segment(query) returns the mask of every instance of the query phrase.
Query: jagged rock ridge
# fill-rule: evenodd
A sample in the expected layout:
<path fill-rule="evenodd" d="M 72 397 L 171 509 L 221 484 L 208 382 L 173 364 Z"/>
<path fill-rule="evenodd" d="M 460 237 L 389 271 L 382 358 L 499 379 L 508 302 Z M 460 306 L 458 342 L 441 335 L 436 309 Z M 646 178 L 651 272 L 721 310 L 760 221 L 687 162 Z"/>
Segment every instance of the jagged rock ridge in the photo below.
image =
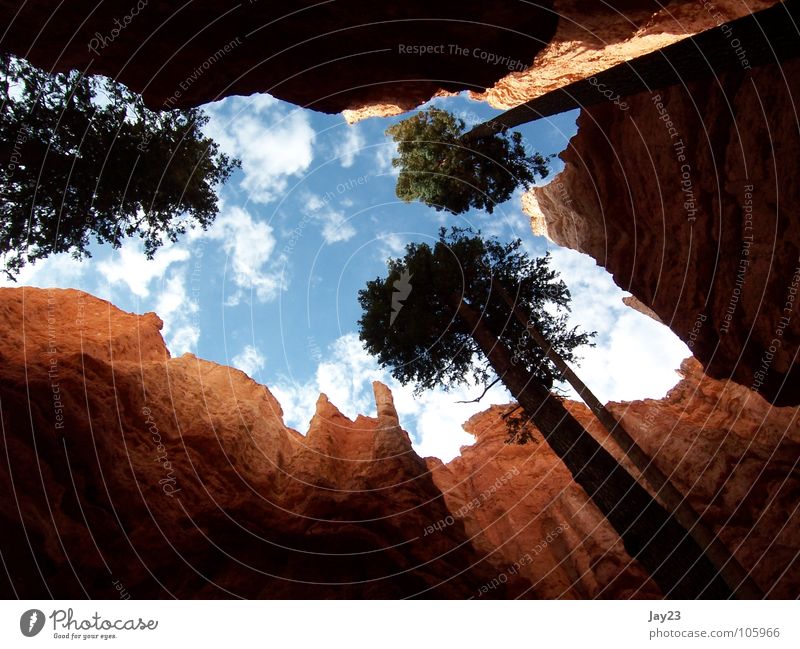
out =
<path fill-rule="evenodd" d="M 477 442 L 449 464 L 417 456 L 399 422 L 388 388 L 375 383 L 376 417 L 347 418 L 322 394 L 306 436 L 283 425 L 281 407 L 268 390 L 239 371 L 187 355 L 171 359 L 159 332 L 161 321 L 153 314 L 135 316 L 77 290 L 0 289 L 0 401 L 6 462 L 0 464 L 2 537 L 0 547 L 8 573 L 2 591 L 6 597 L 117 597 L 117 583 L 133 597 L 566 597 L 659 597 L 658 589 L 623 549 L 620 540 L 542 440 L 527 446 L 504 445 L 503 407 L 494 406 L 467 423 Z M 675 479 L 772 597 L 794 596 L 800 576 L 793 560 L 798 536 L 796 459 L 800 448 L 796 409 L 775 409 L 741 387 L 704 378 L 696 362 L 683 365 L 684 378 L 665 400 L 612 405 L 664 470 L 679 469 Z M 569 408 L 593 428 L 586 408 L 572 403 Z"/>

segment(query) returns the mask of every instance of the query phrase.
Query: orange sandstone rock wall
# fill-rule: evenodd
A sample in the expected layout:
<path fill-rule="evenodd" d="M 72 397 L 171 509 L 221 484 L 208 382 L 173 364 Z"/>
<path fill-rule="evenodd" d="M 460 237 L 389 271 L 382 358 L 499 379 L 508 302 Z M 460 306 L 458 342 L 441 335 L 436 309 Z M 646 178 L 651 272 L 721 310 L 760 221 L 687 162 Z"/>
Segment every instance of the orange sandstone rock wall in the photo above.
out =
<path fill-rule="evenodd" d="M 187 355 L 171 359 L 159 334 L 160 320 L 154 315 L 135 316 L 77 290 L 0 289 L 0 390 L 4 460 L 0 465 L 0 547 L 10 579 L 3 575 L 1 592 L 4 597 L 117 597 L 114 582 L 120 582 L 132 597 L 467 597 L 502 568 L 502 557 L 486 560 L 470 546 L 460 522 L 434 537 L 421 539 L 423 527 L 450 514 L 423 461 L 412 451 L 406 433 L 400 429 L 384 387 L 376 385 L 380 416 L 349 421 L 321 394 L 307 437 L 283 425 L 281 407 L 268 390 L 239 371 Z M 509 596 L 512 591 L 503 587 L 492 596 Z"/>
<path fill-rule="evenodd" d="M 508 71 L 502 64 L 453 52 L 450 46 L 493 53 L 496 57 L 529 62 L 554 34 L 558 17 L 549 10 L 550 2 L 522 3 L 515 0 L 481 3 L 455 0 L 388 2 L 294 0 L 281 2 L 151 1 L 135 12 L 136 4 L 104 3 L 92 7 L 47 0 L 14 1 L 0 0 L 0 23 L 8 27 L 1 38 L 0 49 L 23 56 L 44 69 L 62 71 L 74 69 L 111 76 L 141 94 L 151 108 L 193 107 L 231 95 L 265 93 L 324 113 L 389 105 L 389 110 L 410 110 L 440 92 L 488 88 Z"/>
<path fill-rule="evenodd" d="M 695 359 L 687 359 L 681 366 L 681 379 L 664 399 L 608 404 L 612 412 L 622 420 L 628 431 L 734 553 L 768 597 L 795 598 L 800 592 L 800 567 L 796 560 L 800 535 L 799 489 L 800 485 L 800 422 L 798 408 L 776 408 L 748 389 L 731 382 L 709 379 Z M 464 427 L 476 435 L 476 445 L 462 448 L 461 456 L 446 465 L 429 460 L 436 483 L 442 488 L 451 511 L 460 513 L 476 547 L 502 555 L 513 565 L 531 584 L 528 595 L 551 598 L 626 597 L 657 597 L 660 593 L 641 566 L 626 554 L 619 538 L 536 432 L 533 445 L 506 445 L 506 427 L 501 416 L 511 408 L 495 406 L 471 419 Z M 568 401 L 568 409 L 634 476 L 639 474 L 584 405 Z M 530 554 L 535 559 L 527 564 L 523 558 Z"/>
<path fill-rule="evenodd" d="M 428 460 L 435 481 L 444 493 L 447 504 L 456 520 L 462 520 L 475 546 L 485 552 L 504 557 L 511 565 L 502 578 L 512 583 L 521 577 L 530 582 L 524 591 L 527 597 L 576 599 L 595 598 L 641 598 L 660 597 L 660 591 L 641 566 L 627 554 L 619 537 L 585 493 L 572 479 L 570 473 L 537 433 L 532 444 L 506 445 L 507 431 L 502 415 L 512 409 L 507 406 L 495 406 L 473 417 L 464 427 L 476 436 L 476 445 L 462 448 L 462 454 L 446 465 L 434 459 Z M 491 589 L 484 587 L 477 597 L 486 597 Z"/>
<path fill-rule="evenodd" d="M 306 436 L 283 425 L 281 407 L 267 389 L 239 371 L 187 355 L 171 359 L 158 332 L 162 324 L 155 314 L 133 315 L 77 290 L 0 289 L 0 403 L 5 461 L 0 464 L 0 548 L 8 573 L 1 583 L 3 596 L 116 598 L 118 583 L 133 597 L 388 597 L 509 598 L 660 597 L 659 589 L 626 553 L 621 541 L 535 431 L 532 445 L 507 445 L 501 416 L 509 407 L 494 406 L 466 424 L 477 440 L 449 464 L 415 454 L 385 385 L 375 383 L 376 417 L 346 418 L 321 394 Z M 800 572 L 794 561 L 799 536 L 797 506 L 800 435 L 795 408 L 776 409 L 742 387 L 707 379 L 696 362 L 686 362 L 683 379 L 664 400 L 611 405 L 665 471 L 675 470 L 675 481 L 772 597 L 796 597 Z M 568 405 L 597 436 L 604 438 L 581 404 Z"/>
<path fill-rule="evenodd" d="M 746 75 L 729 72 L 717 79 L 624 98 L 630 107 L 626 112 L 609 103 L 584 110 L 578 121 L 579 131 L 562 156 L 566 168 L 547 185 L 525 194 L 522 208 L 531 216 L 533 230 L 560 244 L 589 254 L 612 274 L 617 284 L 649 308 L 689 346 L 711 377 L 732 379 L 759 392 L 778 406 L 800 404 L 800 229 L 796 218 L 800 197 L 795 175 L 800 138 L 795 108 L 800 100 L 800 63 L 795 61 L 757 68 Z"/>
<path fill-rule="evenodd" d="M 537 55 L 527 70 L 512 72 L 484 92 L 471 92 L 473 98 L 486 101 L 498 109 L 508 109 L 578 80 L 584 79 L 618 64 L 655 51 L 683 39 L 776 4 L 778 0 L 751 0 L 745 3 L 738 0 L 674 0 L 667 2 L 637 0 L 597 3 L 578 0 L 556 0 L 552 8 L 559 16 L 558 28 L 552 39 Z"/>
<path fill-rule="evenodd" d="M 795 407 L 775 407 L 747 388 L 730 381 L 718 381 L 705 376 L 701 364 L 691 357 L 681 365 L 682 380 L 662 399 L 610 404 L 611 411 L 623 420 L 627 430 L 718 534 L 769 597 L 796 598 L 800 592 L 800 567 L 797 560 L 800 541 L 800 411 Z M 605 436 L 583 407 L 585 426 L 599 439 Z M 616 456 L 628 464 L 618 451 Z"/>
<path fill-rule="evenodd" d="M 468 90 L 471 98 L 489 103 L 494 108 L 507 110 L 569 84 L 592 76 L 616 65 L 658 50 L 683 39 L 776 4 L 781 0 L 753 0 L 746 3 L 735 0 L 615 0 L 600 3 L 581 0 L 555 0 L 551 10 L 558 18 L 557 29 L 551 38 L 531 60 L 523 59 L 487 90 Z M 344 111 L 345 118 L 351 123 L 370 117 L 384 117 L 399 114 L 416 106 L 407 104 L 383 102 L 364 106 L 358 109 Z"/>
<path fill-rule="evenodd" d="M 437 2 L 365 3 L 357 0 L 227 3 L 206 1 L 146 3 L 138 9 L 105 2 L 90 11 L 50 0 L 30 0 L 24 3 L 0 0 L 0 21 L 7 26 L 0 47 L 51 71 L 75 69 L 112 76 L 141 94 L 151 108 L 192 107 L 228 96 L 262 92 L 321 112 L 345 112 L 348 121 L 409 111 L 437 94 L 467 90 L 496 107 L 508 108 L 569 83 L 732 19 L 774 4 L 776 0 L 611 0 L 602 3 L 573 0 L 531 3 L 507 0 L 490 3 Z M 410 53 L 405 46 L 439 47 L 425 54 Z"/>

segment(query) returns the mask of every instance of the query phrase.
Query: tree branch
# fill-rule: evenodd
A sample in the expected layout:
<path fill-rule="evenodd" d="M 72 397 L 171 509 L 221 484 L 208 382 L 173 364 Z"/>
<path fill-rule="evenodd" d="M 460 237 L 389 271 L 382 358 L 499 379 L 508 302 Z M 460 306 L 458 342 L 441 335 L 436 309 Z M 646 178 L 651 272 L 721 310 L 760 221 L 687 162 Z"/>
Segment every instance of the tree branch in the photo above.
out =
<path fill-rule="evenodd" d="M 481 395 L 476 398 L 472 400 L 463 400 L 455 402 L 464 404 L 469 403 L 475 403 L 479 402 L 494 385 L 498 383 L 502 378 L 498 377 L 487 386 L 484 389 Z"/>

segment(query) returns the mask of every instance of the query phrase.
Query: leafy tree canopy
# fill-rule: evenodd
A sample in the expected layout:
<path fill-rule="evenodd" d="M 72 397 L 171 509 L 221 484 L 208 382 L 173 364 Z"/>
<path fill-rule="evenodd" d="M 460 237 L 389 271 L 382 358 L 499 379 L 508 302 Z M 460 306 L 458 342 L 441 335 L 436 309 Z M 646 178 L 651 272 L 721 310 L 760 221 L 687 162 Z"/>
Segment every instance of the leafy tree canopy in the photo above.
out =
<path fill-rule="evenodd" d="M 87 256 L 91 239 L 119 247 L 124 238 L 139 235 L 149 258 L 165 240 L 174 241 L 190 227 L 207 228 L 219 211 L 215 186 L 226 181 L 239 163 L 220 152 L 217 144 L 201 132 L 209 117 L 197 109 L 155 112 L 145 108 L 140 97 L 110 79 L 87 77 L 79 73 L 49 74 L 16 57 L 0 54 L 0 154 L 0 193 L 0 249 L 6 274 L 13 280 L 23 265 L 57 252 L 70 251 L 76 259 Z"/>
<path fill-rule="evenodd" d="M 518 186 L 530 187 L 537 174 L 544 178 L 548 172 L 547 158 L 538 153 L 527 154 L 519 132 L 495 132 L 483 137 L 466 139 L 464 121 L 441 109 L 429 108 L 388 128 L 386 132 L 397 143 L 398 157 L 393 159 L 392 165 L 401 169 L 396 186 L 396 195 L 407 203 L 417 199 L 439 211 L 446 210 L 456 214 L 464 213 L 471 208 L 483 209 L 492 214 L 496 205 L 509 199 Z"/>
<path fill-rule="evenodd" d="M 403 259 L 388 259 L 388 276 L 370 281 L 358 294 L 363 313 L 359 322 L 360 338 L 369 352 L 403 384 L 414 383 L 418 391 L 441 385 L 445 387 L 472 382 L 486 383 L 494 373 L 455 310 L 461 300 L 480 312 L 483 320 L 502 344 L 513 352 L 516 360 L 548 388 L 552 387 L 557 371 L 539 348 L 532 344 L 523 324 L 515 318 L 508 304 L 493 288 L 493 278 L 530 317 L 531 321 L 567 362 L 575 362 L 575 348 L 591 343 L 594 333 L 580 332 L 577 327 L 570 328 L 567 323 L 571 297 L 568 288 L 551 267 L 549 254 L 532 260 L 523 250 L 520 239 L 506 245 L 493 238 L 488 240 L 469 229 L 452 228 L 450 232 L 442 228 L 434 245 L 410 243 Z M 408 296 L 399 305 L 395 294 L 408 282 L 411 290 L 401 291 Z"/>

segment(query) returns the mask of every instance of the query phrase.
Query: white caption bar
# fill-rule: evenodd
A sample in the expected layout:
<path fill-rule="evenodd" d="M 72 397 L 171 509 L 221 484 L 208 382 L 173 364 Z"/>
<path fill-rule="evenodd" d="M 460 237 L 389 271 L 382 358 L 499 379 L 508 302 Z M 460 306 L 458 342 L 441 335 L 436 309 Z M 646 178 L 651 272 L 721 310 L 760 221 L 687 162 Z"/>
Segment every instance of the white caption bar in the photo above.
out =
<path fill-rule="evenodd" d="M 342 645 L 354 649 L 408 647 L 460 646 L 467 648 L 483 646 L 502 647 L 506 641 L 517 646 L 590 646 L 640 649 L 644 647 L 800 647 L 800 601 L 713 602 L 517 601 L 500 602 L 352 601 L 255 602 L 250 601 L 130 601 L 1 601 L 0 647 L 103 646 L 142 648 L 179 647 L 195 641 L 201 646 L 269 646 L 298 648 Z"/>

